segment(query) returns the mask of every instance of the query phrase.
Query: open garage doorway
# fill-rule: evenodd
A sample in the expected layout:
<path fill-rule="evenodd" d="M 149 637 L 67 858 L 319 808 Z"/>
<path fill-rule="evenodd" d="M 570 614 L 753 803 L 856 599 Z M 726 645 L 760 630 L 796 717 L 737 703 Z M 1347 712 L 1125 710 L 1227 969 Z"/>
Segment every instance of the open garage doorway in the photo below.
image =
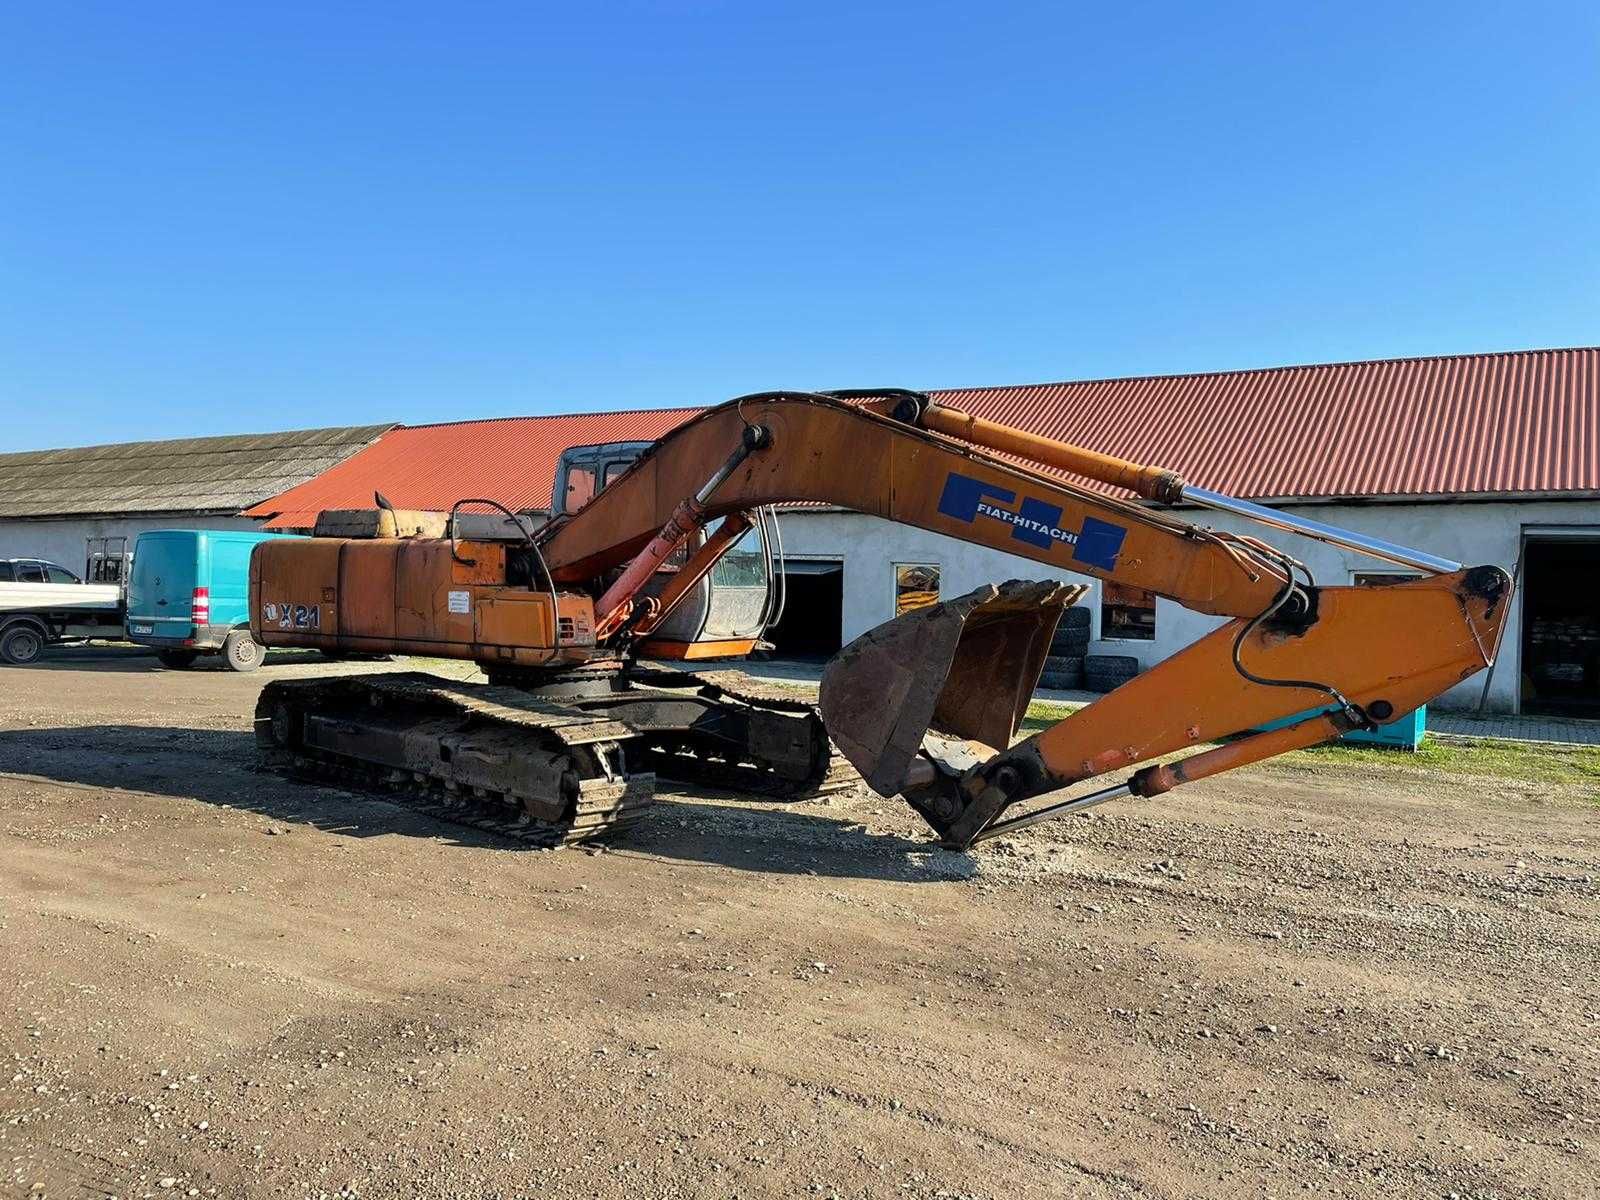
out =
<path fill-rule="evenodd" d="M 1600 536 L 1529 536 L 1524 544 L 1522 568 L 1521 712 L 1600 719 L 1600 602 Z"/>
<path fill-rule="evenodd" d="M 785 558 L 783 562 L 786 586 L 786 602 L 781 619 L 765 633 L 765 638 L 776 647 L 771 653 L 772 659 L 817 662 L 828 660 L 842 646 L 843 564 L 841 560 Z"/>

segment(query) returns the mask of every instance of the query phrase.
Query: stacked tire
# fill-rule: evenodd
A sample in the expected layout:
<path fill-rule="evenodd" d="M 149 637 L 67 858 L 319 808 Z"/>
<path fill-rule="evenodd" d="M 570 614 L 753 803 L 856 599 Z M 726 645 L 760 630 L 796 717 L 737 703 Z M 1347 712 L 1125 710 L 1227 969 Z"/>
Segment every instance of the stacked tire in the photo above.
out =
<path fill-rule="evenodd" d="M 1055 633 L 1039 682 L 1039 687 L 1070 690 L 1083 688 L 1085 680 L 1084 672 L 1090 631 L 1090 611 L 1086 608 L 1070 607 L 1065 610 Z"/>
<path fill-rule="evenodd" d="M 1083 685 L 1087 690 L 1103 693 L 1111 691 L 1134 678 L 1139 672 L 1139 660 L 1133 656 L 1113 655 L 1095 655 L 1084 658 Z"/>

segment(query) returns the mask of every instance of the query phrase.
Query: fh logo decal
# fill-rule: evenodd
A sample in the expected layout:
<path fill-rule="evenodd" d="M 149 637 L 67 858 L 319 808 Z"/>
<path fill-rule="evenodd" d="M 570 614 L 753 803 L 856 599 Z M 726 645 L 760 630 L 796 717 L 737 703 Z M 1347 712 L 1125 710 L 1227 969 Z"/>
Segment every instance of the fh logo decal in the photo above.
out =
<path fill-rule="evenodd" d="M 1023 497 L 1018 506 L 1016 492 L 951 471 L 938 504 L 939 513 L 971 524 L 981 517 L 999 521 L 1012 527 L 1012 539 L 1040 548 L 1060 544 L 1072 547 L 1072 560 L 1107 572 L 1115 568 L 1127 529 L 1092 517 L 1086 517 L 1080 530 L 1074 531 L 1061 527 L 1063 509 L 1032 497 Z"/>
<path fill-rule="evenodd" d="M 281 630 L 320 630 L 320 605 L 298 605 L 265 603 L 263 607 L 262 618 L 263 627 L 274 626 Z"/>

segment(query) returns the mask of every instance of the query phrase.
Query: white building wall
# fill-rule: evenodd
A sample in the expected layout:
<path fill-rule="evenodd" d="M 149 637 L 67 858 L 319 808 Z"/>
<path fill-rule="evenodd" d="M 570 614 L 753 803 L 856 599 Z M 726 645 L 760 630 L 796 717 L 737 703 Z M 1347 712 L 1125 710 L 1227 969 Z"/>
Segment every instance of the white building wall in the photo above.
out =
<path fill-rule="evenodd" d="M 1099 582 L 950 538 L 855 513 L 797 511 L 783 514 L 782 528 L 785 556 L 836 559 L 844 562 L 842 632 L 846 641 L 893 616 L 893 562 L 937 563 L 942 567 L 941 596 L 951 598 L 986 583 L 1014 578 L 1075 580 L 1092 585 L 1086 602 L 1093 610 L 1091 654 L 1132 654 L 1147 668 L 1219 625 L 1221 621 L 1158 599 L 1154 641 L 1133 641 L 1100 639 Z M 1600 533 L 1600 501 L 1530 501 L 1518 502 L 1283 506 L 1286 511 L 1405 545 L 1469 565 L 1494 564 L 1513 574 L 1525 531 L 1531 527 L 1584 527 Z M 1354 571 L 1403 571 L 1396 567 L 1301 537 L 1266 529 L 1265 538 L 1304 561 L 1322 584 L 1348 584 Z M 1510 615 L 1486 704 L 1488 711 L 1515 712 L 1519 687 L 1520 596 Z M 1481 673 L 1438 698 L 1437 708 L 1477 707 L 1485 678 Z M 1229 531 L 1263 533 L 1261 526 L 1225 514 L 1183 510 L 1183 518 Z"/>
<path fill-rule="evenodd" d="M 260 530 L 261 521 L 238 516 L 173 514 L 159 517 L 131 517 L 19 519 L 15 518 L 0 519 L 0 558 L 38 558 L 55 562 L 81 575 L 85 566 L 86 542 L 90 537 L 123 536 L 128 538 L 130 550 L 139 532 L 167 529 L 225 529 Z"/>

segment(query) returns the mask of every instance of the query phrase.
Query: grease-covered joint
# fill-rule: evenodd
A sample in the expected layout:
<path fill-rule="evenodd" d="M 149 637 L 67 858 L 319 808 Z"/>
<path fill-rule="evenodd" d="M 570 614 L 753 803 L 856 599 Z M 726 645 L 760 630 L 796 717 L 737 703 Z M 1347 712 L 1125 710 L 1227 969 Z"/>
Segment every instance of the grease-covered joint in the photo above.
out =
<path fill-rule="evenodd" d="M 1262 623 L 1261 628 L 1272 633 L 1295 635 L 1302 635 L 1318 621 L 1321 589 L 1314 586 L 1309 587 L 1297 584 L 1274 613 Z"/>
<path fill-rule="evenodd" d="M 1181 501 L 1186 484 L 1183 478 L 1174 472 L 1164 471 L 1156 475 L 1149 483 L 1146 498 L 1162 503 L 1175 504 Z"/>
<path fill-rule="evenodd" d="M 1462 580 L 1462 586 L 1466 593 L 1485 602 L 1491 610 L 1510 591 L 1512 584 L 1510 577 L 1502 568 L 1492 565 L 1482 565 L 1468 569 Z"/>
<path fill-rule="evenodd" d="M 1068 784 L 1074 780 L 1057 777 L 1047 767 L 1036 744 L 1028 741 L 976 768 L 972 775 L 983 782 L 977 786 L 970 778 L 967 785 L 970 792 L 984 785 L 997 787 L 1005 793 L 1009 801 L 1026 799 Z"/>

